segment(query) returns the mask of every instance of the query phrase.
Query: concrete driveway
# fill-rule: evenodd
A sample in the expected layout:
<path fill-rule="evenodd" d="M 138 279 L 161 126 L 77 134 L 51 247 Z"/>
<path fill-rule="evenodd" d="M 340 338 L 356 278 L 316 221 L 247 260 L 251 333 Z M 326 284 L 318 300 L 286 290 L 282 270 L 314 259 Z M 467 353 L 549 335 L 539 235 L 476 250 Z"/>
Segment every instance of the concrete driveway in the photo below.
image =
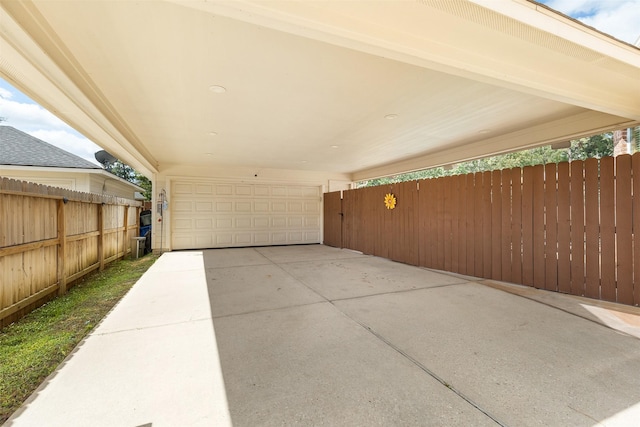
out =
<path fill-rule="evenodd" d="M 395 425 L 632 426 L 640 421 L 640 310 L 526 288 L 426 270 L 330 247 L 315 245 L 165 253 L 104 321 L 10 421 L 8 425 L 206 426 L 309 425 L 348 426 Z"/>

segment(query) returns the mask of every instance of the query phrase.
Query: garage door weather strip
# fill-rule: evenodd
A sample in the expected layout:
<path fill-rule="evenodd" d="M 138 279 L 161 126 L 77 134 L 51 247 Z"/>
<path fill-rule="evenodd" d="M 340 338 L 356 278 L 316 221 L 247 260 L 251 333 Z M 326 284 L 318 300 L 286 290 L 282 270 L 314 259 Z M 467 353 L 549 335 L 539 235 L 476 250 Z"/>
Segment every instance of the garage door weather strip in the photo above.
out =
<path fill-rule="evenodd" d="M 465 395 L 425 366 L 415 359 L 366 325 L 355 319 L 343 313 L 344 314 L 380 340 L 413 363 L 427 374 L 436 380 L 481 412 L 491 419 L 497 424 L 502 427 L 508 427 L 508 425 L 501 421 L 478 404 Z"/>

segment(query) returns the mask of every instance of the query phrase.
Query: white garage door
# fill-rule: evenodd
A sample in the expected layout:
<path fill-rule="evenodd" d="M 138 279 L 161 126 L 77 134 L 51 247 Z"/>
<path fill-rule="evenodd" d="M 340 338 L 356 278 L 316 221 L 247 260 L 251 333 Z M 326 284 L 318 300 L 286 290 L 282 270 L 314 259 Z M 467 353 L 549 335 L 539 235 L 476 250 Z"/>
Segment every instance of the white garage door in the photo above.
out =
<path fill-rule="evenodd" d="M 320 243 L 321 188 L 314 186 L 259 184 L 233 183 L 226 182 L 178 180 L 173 182 L 171 192 L 171 236 L 173 249 L 187 249 L 291 244 Z"/>

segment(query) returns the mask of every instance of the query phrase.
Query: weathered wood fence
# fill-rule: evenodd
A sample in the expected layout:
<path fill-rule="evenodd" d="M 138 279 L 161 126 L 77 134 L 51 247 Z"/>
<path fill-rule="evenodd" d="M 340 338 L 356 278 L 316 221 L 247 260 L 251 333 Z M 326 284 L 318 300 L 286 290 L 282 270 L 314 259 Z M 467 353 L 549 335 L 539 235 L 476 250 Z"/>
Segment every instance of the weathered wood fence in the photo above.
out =
<path fill-rule="evenodd" d="M 114 260 L 121 258 L 131 251 L 131 239 L 138 235 L 138 223 L 140 202 L 113 197 L 82 193 L 3 178 L 0 178 L 0 327 L 12 322 L 56 296 L 64 294 L 74 281 Z"/>
<path fill-rule="evenodd" d="M 345 191 L 325 194 L 325 243 L 387 258 L 405 263 L 478 277 L 532 286 L 543 289 L 634 305 L 640 305 L 640 152 L 638 154 L 546 165 L 431 179 Z M 397 207 L 392 210 L 386 209 L 383 200 L 388 192 L 397 197 Z"/>

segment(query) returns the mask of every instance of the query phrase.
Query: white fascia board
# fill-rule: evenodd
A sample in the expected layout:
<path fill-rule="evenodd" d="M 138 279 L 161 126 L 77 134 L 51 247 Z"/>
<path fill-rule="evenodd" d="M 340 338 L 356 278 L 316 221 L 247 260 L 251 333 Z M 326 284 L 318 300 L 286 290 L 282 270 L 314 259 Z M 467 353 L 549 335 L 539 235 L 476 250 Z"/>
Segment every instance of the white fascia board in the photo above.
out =
<path fill-rule="evenodd" d="M 548 7 L 528 0 L 512 0 L 508 1 L 484 0 L 467 0 L 478 5 L 516 20 L 522 23 L 556 35 L 564 39 L 604 54 L 609 57 L 636 67 L 640 67 L 640 50 L 625 42 L 616 39 Z"/>
<path fill-rule="evenodd" d="M 140 191 L 145 191 L 145 189 L 133 183 L 115 175 L 102 169 L 88 169 L 83 171 L 85 171 L 91 174 L 101 175 L 108 179 L 115 180 L 127 185 L 131 186 Z"/>

